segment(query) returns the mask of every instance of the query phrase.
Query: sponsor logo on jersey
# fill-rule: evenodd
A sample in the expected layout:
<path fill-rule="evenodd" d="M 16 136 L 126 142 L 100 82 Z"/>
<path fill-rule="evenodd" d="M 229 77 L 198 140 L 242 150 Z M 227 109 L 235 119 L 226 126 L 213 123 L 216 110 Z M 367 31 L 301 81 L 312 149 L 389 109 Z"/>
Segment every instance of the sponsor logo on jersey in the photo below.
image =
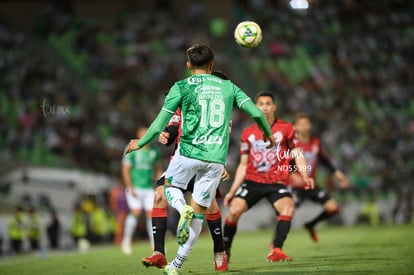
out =
<path fill-rule="evenodd" d="M 241 151 L 245 151 L 249 149 L 249 147 L 248 143 L 246 143 L 242 142 L 240 146 Z"/>
<path fill-rule="evenodd" d="M 211 128 L 206 134 L 196 137 L 192 140 L 192 144 L 196 145 L 203 144 L 219 144 L 221 145 L 223 141 L 221 136 L 213 135 L 211 135 L 211 134 L 213 130 Z"/>

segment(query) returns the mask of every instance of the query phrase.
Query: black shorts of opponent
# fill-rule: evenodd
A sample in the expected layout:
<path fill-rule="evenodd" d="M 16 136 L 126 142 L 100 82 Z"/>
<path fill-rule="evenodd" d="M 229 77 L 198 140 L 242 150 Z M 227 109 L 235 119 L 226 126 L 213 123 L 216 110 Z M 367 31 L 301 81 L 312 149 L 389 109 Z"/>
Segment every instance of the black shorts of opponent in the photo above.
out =
<path fill-rule="evenodd" d="M 316 203 L 323 205 L 329 200 L 331 199 L 330 195 L 324 190 L 319 187 L 315 186 L 315 188 L 313 189 L 309 189 L 307 190 L 299 188 L 293 188 L 292 191 L 293 198 L 295 202 L 295 206 L 298 207 L 302 204 L 304 200 L 308 199 Z"/>
<path fill-rule="evenodd" d="M 282 198 L 287 197 L 293 197 L 290 191 L 286 185 L 280 183 L 272 184 L 266 184 L 258 183 L 251 181 L 244 181 L 243 183 L 237 191 L 235 197 L 241 198 L 245 200 L 249 209 L 252 207 L 263 198 L 265 198 L 273 205 L 277 201 Z"/>

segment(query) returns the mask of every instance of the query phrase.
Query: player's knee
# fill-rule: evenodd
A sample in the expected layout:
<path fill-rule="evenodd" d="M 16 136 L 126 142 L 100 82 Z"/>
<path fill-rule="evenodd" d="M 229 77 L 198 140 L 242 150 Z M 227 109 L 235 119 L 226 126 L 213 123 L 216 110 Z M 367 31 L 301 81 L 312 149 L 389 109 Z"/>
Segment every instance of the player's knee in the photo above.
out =
<path fill-rule="evenodd" d="M 235 220 L 236 222 L 245 211 L 245 207 L 241 204 L 237 203 L 232 203 L 229 211 L 228 214 L 229 219 L 234 222 Z"/>
<path fill-rule="evenodd" d="M 207 212 L 206 210 L 207 214 L 211 214 L 213 213 L 220 212 L 220 209 L 216 201 L 217 200 L 213 200 L 212 204 L 211 205 L 207 210 Z"/>
<path fill-rule="evenodd" d="M 331 199 L 327 201 L 324 206 L 325 210 L 330 213 L 334 214 L 338 212 L 339 212 L 339 206 L 336 202 L 335 200 Z"/>
<path fill-rule="evenodd" d="M 281 215 L 288 216 L 292 217 L 294 214 L 296 208 L 293 199 L 289 198 L 285 198 L 275 203 L 275 207 L 277 212 Z"/>
<path fill-rule="evenodd" d="M 134 215 L 135 217 L 139 217 L 141 213 L 141 210 L 131 209 L 130 212 L 130 214 Z"/>
<path fill-rule="evenodd" d="M 163 188 L 157 188 L 154 195 L 154 206 L 152 207 L 159 208 L 166 208 L 168 203 L 164 193 Z"/>

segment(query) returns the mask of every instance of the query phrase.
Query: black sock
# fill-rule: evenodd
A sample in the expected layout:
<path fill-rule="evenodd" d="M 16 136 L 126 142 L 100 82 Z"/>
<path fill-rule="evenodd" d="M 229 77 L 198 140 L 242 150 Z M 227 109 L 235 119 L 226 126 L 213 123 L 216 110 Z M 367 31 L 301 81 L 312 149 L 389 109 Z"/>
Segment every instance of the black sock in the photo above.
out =
<path fill-rule="evenodd" d="M 328 219 L 328 218 L 333 216 L 338 213 L 339 209 L 334 211 L 329 211 L 329 212 L 325 210 L 323 211 L 316 217 L 311 221 L 305 224 L 311 227 L 313 227 L 318 223 L 321 221 Z"/>
<path fill-rule="evenodd" d="M 152 224 L 154 243 L 154 251 L 162 252 L 165 256 L 165 238 L 167 227 L 167 217 L 152 217 Z"/>
<path fill-rule="evenodd" d="M 224 247 L 222 231 L 221 224 L 221 216 L 218 218 L 213 220 L 207 219 L 207 223 L 210 230 L 211 235 L 213 240 L 214 246 L 214 253 L 222 252 L 224 251 Z"/>
<path fill-rule="evenodd" d="M 224 247 L 225 251 L 229 253 L 232 243 L 234 237 L 237 231 L 237 223 L 234 223 L 230 222 L 226 219 L 224 227 L 223 234 Z"/>
<path fill-rule="evenodd" d="M 290 230 L 291 224 L 291 217 L 285 216 L 280 216 L 277 223 L 275 231 L 275 237 L 273 243 L 273 247 L 276 248 L 282 248 L 285 240 Z"/>

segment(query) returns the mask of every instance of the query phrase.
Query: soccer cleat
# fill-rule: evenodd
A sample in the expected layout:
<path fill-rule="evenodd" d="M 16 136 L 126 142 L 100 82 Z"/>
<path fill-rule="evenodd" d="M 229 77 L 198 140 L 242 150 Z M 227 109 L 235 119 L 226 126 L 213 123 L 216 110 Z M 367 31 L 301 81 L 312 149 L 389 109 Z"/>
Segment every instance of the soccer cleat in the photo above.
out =
<path fill-rule="evenodd" d="M 194 213 L 194 211 L 191 206 L 187 205 L 186 205 L 182 211 L 180 217 L 177 228 L 177 241 L 179 245 L 182 245 L 186 243 L 189 237 L 190 231 L 190 226 Z"/>
<path fill-rule="evenodd" d="M 181 273 L 179 269 L 175 267 L 171 266 L 170 267 L 171 263 L 170 265 L 166 265 L 164 269 L 164 274 L 167 275 L 180 275 Z"/>
<path fill-rule="evenodd" d="M 305 224 L 304 227 L 309 233 L 311 237 L 311 238 L 315 243 L 318 242 L 318 237 L 316 232 L 313 226 L 309 225 L 310 224 Z"/>
<path fill-rule="evenodd" d="M 214 261 L 215 271 L 222 272 L 227 271 L 228 269 L 228 261 L 226 252 L 220 252 L 214 254 Z"/>
<path fill-rule="evenodd" d="M 292 261 L 292 258 L 288 256 L 279 248 L 275 248 L 268 254 L 266 262 L 270 262 L 287 261 Z"/>
<path fill-rule="evenodd" d="M 229 247 L 225 249 L 227 263 L 227 265 L 230 261 L 230 247 Z"/>
<path fill-rule="evenodd" d="M 131 255 L 132 253 L 132 248 L 130 243 L 125 241 L 122 241 L 121 247 L 123 254 L 127 255 Z"/>
<path fill-rule="evenodd" d="M 146 267 L 154 266 L 161 269 L 167 265 L 167 260 L 165 256 L 162 253 L 158 252 L 154 252 L 151 256 L 147 257 L 145 257 L 141 260 L 142 264 Z"/>

